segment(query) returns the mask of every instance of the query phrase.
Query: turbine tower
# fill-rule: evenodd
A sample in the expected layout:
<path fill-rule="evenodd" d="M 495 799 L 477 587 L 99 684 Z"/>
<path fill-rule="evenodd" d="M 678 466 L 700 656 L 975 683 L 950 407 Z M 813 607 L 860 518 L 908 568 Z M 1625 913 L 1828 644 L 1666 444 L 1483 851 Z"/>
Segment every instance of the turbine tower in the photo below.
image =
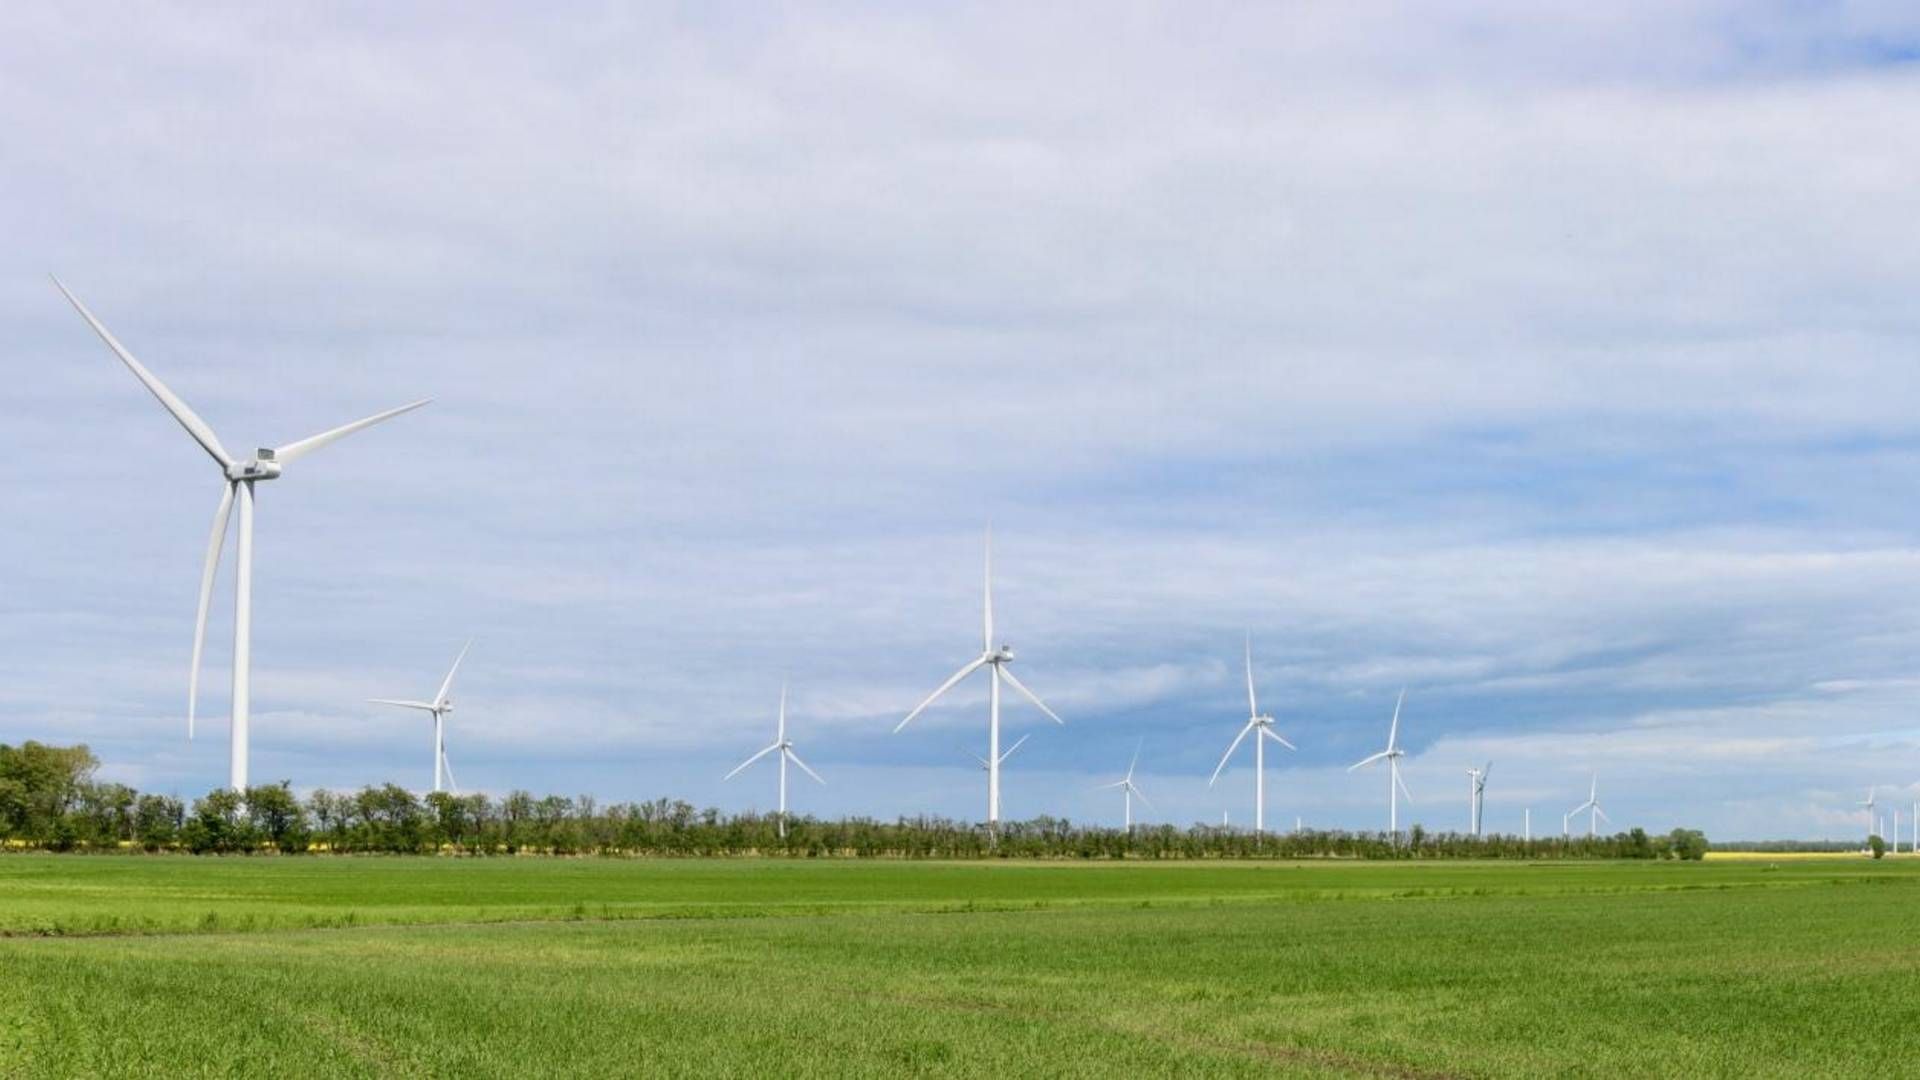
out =
<path fill-rule="evenodd" d="M 1478 837 L 1482 834 L 1483 820 L 1484 790 L 1491 763 L 1489 762 L 1479 769 L 1470 768 L 1466 770 L 1470 778 L 1469 808 L 1470 812 L 1470 835 Z"/>
<path fill-rule="evenodd" d="M 1399 760 L 1405 753 L 1397 744 L 1398 721 L 1405 694 L 1403 688 L 1396 702 L 1386 749 L 1368 757 L 1350 767 L 1349 773 L 1382 760 L 1388 762 L 1390 775 L 1389 792 L 1389 836 L 1397 838 L 1397 798 L 1404 793 L 1409 803 L 1413 801 L 1411 795 L 1400 776 Z"/>
<path fill-rule="evenodd" d="M 1007 669 L 1015 654 L 1010 645 L 995 645 L 992 596 L 991 529 L 986 542 L 983 630 L 983 651 L 979 656 L 963 666 L 909 713 L 893 730 L 897 734 L 933 703 L 982 666 L 990 669 L 988 775 L 987 822 L 990 828 L 997 825 L 1000 814 L 1000 766 L 1005 757 L 1000 750 L 1000 712 L 1002 683 L 1024 696 L 1056 723 L 1064 724 L 1063 720 Z"/>
<path fill-rule="evenodd" d="M 1870 786 L 1867 795 L 1867 799 L 1860 803 L 1856 804 L 1865 808 L 1869 819 L 1869 839 L 1877 830 L 1877 819 L 1875 815 L 1875 787 Z"/>
<path fill-rule="evenodd" d="M 239 503 L 239 527 L 236 545 L 236 581 L 230 741 L 230 789 L 243 793 L 248 785 L 253 544 L 256 483 L 277 479 L 286 465 L 349 434 L 429 403 L 419 400 L 274 449 L 260 448 L 250 460 L 238 460 L 227 451 L 209 425 L 133 356 L 56 277 L 54 283 L 94 331 L 222 470 L 223 487 L 203 568 L 190 669 L 188 721 L 190 741 L 194 733 L 200 662 L 212 589 L 233 505 Z"/>
<path fill-rule="evenodd" d="M 1151 802 L 1134 782 L 1134 775 L 1143 740 L 1136 744 L 1136 751 L 1124 778 L 1116 782 L 1099 786 L 1096 790 L 1122 789 L 1124 794 L 1124 821 L 1126 830 L 1130 835 L 1132 825 L 1131 804 L 1133 798 L 1137 796 L 1151 808 Z"/>
<path fill-rule="evenodd" d="M 1251 666 L 1250 634 L 1246 644 L 1246 672 L 1250 714 L 1248 720 L 1226 751 L 1209 782 L 1209 788 L 1213 787 L 1235 751 L 1248 734 L 1257 732 L 1254 743 L 1256 812 L 1254 829 L 1256 836 L 1264 831 L 1264 741 L 1270 739 L 1290 750 L 1298 749 L 1273 730 L 1274 719 L 1270 716 L 1261 714 L 1258 709 Z"/>
<path fill-rule="evenodd" d="M 777 830 L 780 837 L 784 838 L 786 834 L 787 802 L 787 765 L 789 761 L 824 786 L 826 782 L 800 759 L 793 749 L 794 743 L 786 736 L 787 686 L 783 683 L 778 716 L 776 740 L 744 761 L 723 778 L 723 782 L 728 780 L 768 754 L 778 752 L 780 757 Z"/>
<path fill-rule="evenodd" d="M 1603 819 L 1613 823 L 1597 803 L 1597 772 L 1592 777 L 1589 800 L 1568 812 L 1568 819 L 1582 812 L 1590 812 L 1588 839 L 1594 839 L 1597 833 L 1597 821 Z"/>
<path fill-rule="evenodd" d="M 443 774 L 448 784 L 452 783 L 452 773 L 445 749 L 444 730 L 445 718 L 454 710 L 450 692 L 455 676 L 473 642 L 469 639 L 452 664 L 434 698 L 430 701 L 403 699 L 368 699 L 373 703 L 382 704 L 429 712 L 433 719 L 434 766 L 432 791 L 436 793 L 443 791 Z M 456 795 L 458 785 L 453 785 Z"/>

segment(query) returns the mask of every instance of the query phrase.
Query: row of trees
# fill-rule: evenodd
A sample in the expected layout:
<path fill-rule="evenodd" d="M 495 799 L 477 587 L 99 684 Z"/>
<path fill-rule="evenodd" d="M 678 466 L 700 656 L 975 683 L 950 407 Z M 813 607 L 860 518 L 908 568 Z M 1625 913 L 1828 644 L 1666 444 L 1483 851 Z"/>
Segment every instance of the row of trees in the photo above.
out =
<path fill-rule="evenodd" d="M 432 793 L 422 798 L 392 783 L 343 794 L 318 789 L 301 800 L 286 783 L 210 793 L 191 803 L 92 779 L 98 762 L 85 747 L 57 748 L 29 742 L 18 748 L 0 745 L 0 836 L 12 845 L 51 850 L 142 850 L 204 853 L 301 852 L 636 854 L 687 856 L 761 855 L 938 858 L 998 857 L 1171 859 L 1176 858 L 1702 858 L 1706 837 L 1688 829 L 1657 837 L 1636 829 L 1609 837 L 1523 840 L 1517 837 L 1429 833 L 1417 826 L 1405 835 L 1319 831 L 1261 835 L 1215 826 L 1088 827 L 1049 817 L 1002 824 L 995 835 L 968 823 L 930 816 L 897 820 L 788 818 L 783 837 L 776 814 L 725 814 L 668 799 L 602 806 L 590 797 Z"/>

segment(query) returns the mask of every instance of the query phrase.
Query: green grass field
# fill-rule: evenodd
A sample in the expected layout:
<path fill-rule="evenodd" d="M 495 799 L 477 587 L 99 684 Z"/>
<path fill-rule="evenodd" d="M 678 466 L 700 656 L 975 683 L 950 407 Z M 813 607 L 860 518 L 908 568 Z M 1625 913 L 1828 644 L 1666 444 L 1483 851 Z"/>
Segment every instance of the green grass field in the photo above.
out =
<path fill-rule="evenodd" d="M 816 1075 L 1789 1076 L 1913 1074 L 1919 1049 L 1920 948 L 1907 933 L 1920 892 L 1920 861 L 1746 860 L 1703 864 L 1063 864 L 67 857 L 0 857 L 0 1075 L 333 1075 L 408 1076 Z"/>

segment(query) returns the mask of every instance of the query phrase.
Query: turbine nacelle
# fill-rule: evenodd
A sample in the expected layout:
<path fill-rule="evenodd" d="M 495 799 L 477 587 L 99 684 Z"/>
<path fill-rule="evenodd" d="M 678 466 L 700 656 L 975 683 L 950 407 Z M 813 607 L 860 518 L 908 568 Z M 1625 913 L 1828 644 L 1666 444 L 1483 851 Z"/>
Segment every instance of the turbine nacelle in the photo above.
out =
<path fill-rule="evenodd" d="M 1011 646 L 1004 644 L 986 654 L 986 663 L 999 664 L 1010 662 L 1015 658 L 1015 652 Z"/>
<path fill-rule="evenodd" d="M 267 448 L 261 448 L 256 451 L 256 457 L 251 460 L 236 462 L 223 468 L 226 476 L 232 482 L 267 480 L 278 478 L 282 472 L 282 467 L 276 459 L 275 450 Z"/>

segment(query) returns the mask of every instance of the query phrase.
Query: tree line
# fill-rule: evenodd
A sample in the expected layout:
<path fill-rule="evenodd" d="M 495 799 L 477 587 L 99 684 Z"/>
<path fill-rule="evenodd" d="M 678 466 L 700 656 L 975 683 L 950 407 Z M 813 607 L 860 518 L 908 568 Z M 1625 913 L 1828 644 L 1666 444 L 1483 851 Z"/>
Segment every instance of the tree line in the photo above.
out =
<path fill-rule="evenodd" d="M 1428 832 L 1418 825 L 1397 838 L 1383 832 L 1313 831 L 1261 834 L 1214 825 L 1113 827 L 1078 825 L 1052 816 L 1002 824 L 992 835 L 973 823 L 929 816 L 896 819 L 787 817 L 783 837 L 778 814 L 729 813 L 668 799 L 602 805 L 591 797 L 430 793 L 422 797 L 394 784 L 297 796 L 287 783 L 213 791 L 191 802 L 93 779 L 99 762 L 85 746 L 60 748 L 29 741 L 16 748 L 0 743 L 0 838 L 10 847 L 57 851 L 126 851 L 211 853 L 592 854 L 679 856 L 1164 859 L 1315 858 L 1403 859 L 1454 858 L 1700 859 L 1709 846 L 1703 833 L 1688 829 L 1657 837 L 1637 828 L 1611 836 L 1531 839 Z"/>

